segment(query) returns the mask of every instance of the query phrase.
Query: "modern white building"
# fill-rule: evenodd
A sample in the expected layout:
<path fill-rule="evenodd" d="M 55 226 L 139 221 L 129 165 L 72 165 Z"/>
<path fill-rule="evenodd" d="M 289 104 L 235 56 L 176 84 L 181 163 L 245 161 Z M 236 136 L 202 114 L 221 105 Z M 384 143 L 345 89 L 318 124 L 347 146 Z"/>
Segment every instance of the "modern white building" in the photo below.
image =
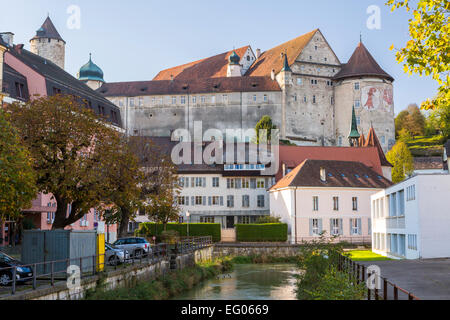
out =
<path fill-rule="evenodd" d="M 450 174 L 421 174 L 413 176 L 400 183 L 386 189 L 372 196 L 371 201 L 373 226 L 372 231 L 372 248 L 373 252 L 395 259 L 420 259 L 450 257 Z"/>
<path fill-rule="evenodd" d="M 271 215 L 281 217 L 281 221 L 288 224 L 288 232 L 291 243 L 299 243 L 316 239 L 323 233 L 326 237 L 335 236 L 337 241 L 347 241 L 355 243 L 371 243 L 371 237 L 370 196 L 391 185 L 391 182 L 361 162 L 326 160 L 305 160 L 303 163 L 290 172 L 270 189 L 270 209 Z"/>

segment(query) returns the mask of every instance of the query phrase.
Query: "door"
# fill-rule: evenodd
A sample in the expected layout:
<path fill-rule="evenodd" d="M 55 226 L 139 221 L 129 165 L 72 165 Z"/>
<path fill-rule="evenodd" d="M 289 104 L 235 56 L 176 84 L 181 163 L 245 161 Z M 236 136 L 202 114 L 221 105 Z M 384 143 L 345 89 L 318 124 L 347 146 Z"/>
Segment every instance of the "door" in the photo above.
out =
<path fill-rule="evenodd" d="M 226 225 L 227 229 L 234 229 L 235 225 L 235 217 L 233 216 L 227 216 L 227 221 Z"/>

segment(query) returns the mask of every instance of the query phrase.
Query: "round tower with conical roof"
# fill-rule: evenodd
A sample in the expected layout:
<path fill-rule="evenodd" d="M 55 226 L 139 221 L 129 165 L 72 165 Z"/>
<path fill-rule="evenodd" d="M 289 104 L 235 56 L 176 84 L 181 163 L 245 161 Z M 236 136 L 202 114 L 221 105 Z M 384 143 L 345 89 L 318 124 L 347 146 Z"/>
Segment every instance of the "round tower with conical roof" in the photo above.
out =
<path fill-rule="evenodd" d="M 335 116 L 337 144 L 343 146 L 347 146 L 351 144 L 348 138 L 349 119 L 352 119 L 352 105 L 354 108 L 357 126 L 361 132 L 368 132 L 372 125 L 377 132 L 384 152 L 387 152 L 395 143 L 394 105 L 393 96 L 393 77 L 384 71 L 379 65 L 361 41 L 347 63 L 342 65 L 340 72 L 334 77 L 335 99 Z"/>
<path fill-rule="evenodd" d="M 65 47 L 66 43 L 59 34 L 50 18 L 51 17 L 47 17 L 43 24 L 37 31 L 35 36 L 30 40 L 31 52 L 44 58 L 54 63 L 61 68 L 64 69 L 65 65 Z"/>
<path fill-rule="evenodd" d="M 79 80 L 84 82 L 85 83 L 94 90 L 95 90 L 101 87 L 105 82 L 103 78 L 104 76 L 103 71 L 96 64 L 92 62 L 92 55 L 90 54 L 89 60 L 86 64 L 81 67 L 78 73 L 78 78 Z"/>

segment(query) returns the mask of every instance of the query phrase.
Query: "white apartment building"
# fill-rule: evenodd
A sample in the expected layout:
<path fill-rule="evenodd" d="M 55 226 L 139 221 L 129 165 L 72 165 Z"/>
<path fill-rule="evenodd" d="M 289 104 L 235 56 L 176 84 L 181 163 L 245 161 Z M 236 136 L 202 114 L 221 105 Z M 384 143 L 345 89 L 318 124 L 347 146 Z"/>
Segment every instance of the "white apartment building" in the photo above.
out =
<path fill-rule="evenodd" d="M 372 196 L 371 201 L 373 226 L 372 231 L 372 248 L 373 252 L 395 259 L 420 259 L 450 257 L 450 174 L 420 174 L 409 178 Z"/>
<path fill-rule="evenodd" d="M 281 221 L 288 224 L 288 235 L 291 243 L 299 243 L 316 239 L 323 233 L 327 237 L 336 236 L 337 241 L 347 241 L 355 243 L 371 243 L 370 196 L 391 185 L 391 182 L 360 162 L 325 160 L 305 160 L 303 163 L 290 172 L 270 189 L 270 209 L 271 215 L 281 217 Z"/>

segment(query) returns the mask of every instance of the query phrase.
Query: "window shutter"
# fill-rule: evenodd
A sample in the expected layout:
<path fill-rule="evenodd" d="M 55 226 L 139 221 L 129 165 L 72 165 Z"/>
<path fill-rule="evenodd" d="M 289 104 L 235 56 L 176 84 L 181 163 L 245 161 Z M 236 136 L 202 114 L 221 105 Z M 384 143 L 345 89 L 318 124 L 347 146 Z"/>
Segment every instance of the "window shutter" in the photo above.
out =
<path fill-rule="evenodd" d="M 191 205 L 194 206 L 195 206 L 196 202 L 195 204 L 195 197 L 193 196 L 191 196 Z"/>
<path fill-rule="evenodd" d="M 251 187 L 251 189 L 256 189 L 256 179 L 252 178 L 250 181 Z"/>
<path fill-rule="evenodd" d="M 322 233 L 323 229 L 322 223 L 322 219 L 319 219 L 319 234 Z"/>
<path fill-rule="evenodd" d="M 359 222 L 357 222 L 358 224 L 358 234 L 361 235 L 362 235 L 362 220 L 360 217 L 357 221 Z"/>
<path fill-rule="evenodd" d="M 310 236 L 313 236 L 313 219 L 309 219 L 309 230 Z"/>
<path fill-rule="evenodd" d="M 189 179 L 187 176 L 185 179 L 184 177 L 184 182 L 183 187 L 185 188 L 189 188 Z"/>
<path fill-rule="evenodd" d="M 269 186 L 269 179 L 267 178 L 265 178 L 265 188 L 268 188 Z"/>
<path fill-rule="evenodd" d="M 205 189 L 206 187 L 206 179 L 204 176 L 202 179 L 202 185 Z"/>
<path fill-rule="evenodd" d="M 212 199 L 210 195 L 208 198 L 208 205 L 211 206 L 212 204 Z"/>
<path fill-rule="evenodd" d="M 189 206 L 189 197 L 185 197 L 186 205 L 187 206 Z"/>
<path fill-rule="evenodd" d="M 370 236 L 372 232 L 371 231 L 371 226 L 372 228 L 371 223 L 371 218 L 368 218 L 368 233 Z"/>
<path fill-rule="evenodd" d="M 205 207 L 206 205 L 206 196 L 203 196 L 202 199 L 202 203 Z"/>
<path fill-rule="evenodd" d="M 241 189 L 242 180 L 240 179 L 236 179 L 236 189 Z"/>
<path fill-rule="evenodd" d="M 352 231 L 353 219 L 350 219 L 349 234 L 350 235 L 352 235 Z"/>
<path fill-rule="evenodd" d="M 329 235 L 332 236 L 333 234 L 333 219 L 330 219 L 330 224 Z"/>
<path fill-rule="evenodd" d="M 227 178 L 227 189 L 230 189 L 230 180 L 231 179 Z"/>
<path fill-rule="evenodd" d="M 221 196 L 220 199 L 220 206 L 223 206 L 224 200 L 223 196 Z"/>
<path fill-rule="evenodd" d="M 194 188 L 195 186 L 195 178 L 192 177 L 191 180 L 191 187 Z"/>
<path fill-rule="evenodd" d="M 343 219 L 339 219 L 339 234 L 342 235 L 343 235 Z"/>

